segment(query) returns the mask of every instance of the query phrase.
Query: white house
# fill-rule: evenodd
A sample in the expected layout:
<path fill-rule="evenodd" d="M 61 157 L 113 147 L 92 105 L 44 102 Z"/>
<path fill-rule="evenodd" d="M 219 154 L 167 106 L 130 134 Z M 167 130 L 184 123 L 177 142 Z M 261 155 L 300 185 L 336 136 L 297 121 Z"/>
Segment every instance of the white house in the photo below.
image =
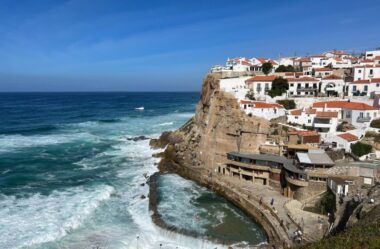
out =
<path fill-rule="evenodd" d="M 348 58 L 333 58 L 331 62 L 331 66 L 336 69 L 341 69 L 352 68 L 352 60 Z"/>
<path fill-rule="evenodd" d="M 354 81 L 361 80 L 367 80 L 373 78 L 380 78 L 380 64 L 376 64 L 372 63 L 368 65 L 363 65 L 355 66 L 354 69 Z"/>
<path fill-rule="evenodd" d="M 351 145 L 354 144 L 359 141 L 359 138 L 355 135 L 351 133 L 348 132 L 344 133 L 335 134 L 325 139 L 327 140 L 324 141 L 332 143 L 332 147 L 338 149 L 343 149 L 346 151 L 344 152 L 350 153 L 351 151 Z"/>
<path fill-rule="evenodd" d="M 315 116 L 313 120 L 313 127 L 320 133 L 331 133 L 336 132 L 338 124 L 338 112 L 334 111 L 317 111 Z M 322 137 L 325 137 L 327 135 L 322 134 Z"/>
<path fill-rule="evenodd" d="M 343 78 L 340 77 L 332 74 L 332 75 L 327 76 L 322 78 L 320 82 L 320 92 L 327 96 L 332 96 L 341 97 L 344 95 L 344 91 L 345 83 L 343 79 Z"/>
<path fill-rule="evenodd" d="M 324 62 L 326 58 L 325 55 L 321 54 L 317 54 L 319 55 L 314 55 L 310 56 L 312 67 L 315 68 L 323 67 L 327 65 L 326 62 L 324 65 L 323 62 Z"/>
<path fill-rule="evenodd" d="M 253 57 L 255 58 L 250 59 L 250 62 L 252 66 L 252 71 L 257 72 L 262 72 L 262 64 L 268 62 L 272 64 L 272 69 L 270 73 L 274 73 L 277 68 L 278 68 L 279 64 L 277 61 L 271 59 L 258 57 Z"/>
<path fill-rule="evenodd" d="M 287 118 L 287 122 L 290 123 L 294 124 L 303 125 L 311 127 L 313 125 L 313 121 L 317 111 L 316 109 L 308 108 L 306 109 L 298 109 L 292 110 L 288 113 Z"/>
<path fill-rule="evenodd" d="M 338 112 L 338 118 L 348 122 L 355 126 L 359 128 L 364 129 L 368 128 L 370 123 L 374 118 L 378 117 L 378 109 L 374 107 L 364 103 L 357 102 L 353 102 L 348 100 L 349 101 L 327 101 L 317 102 L 313 103 L 313 108 L 319 111 L 333 111 Z"/>
<path fill-rule="evenodd" d="M 248 89 L 252 91 L 256 99 L 260 99 L 264 98 L 268 91 L 271 90 L 272 85 L 272 81 L 278 77 L 274 75 L 262 76 L 264 75 L 260 76 L 256 76 L 249 78 L 245 81 L 246 84 Z"/>
<path fill-rule="evenodd" d="M 310 108 L 306 109 L 300 109 L 292 110 L 288 113 L 287 117 L 287 121 L 290 123 L 312 127 L 321 134 L 323 138 L 327 135 L 323 133 L 337 132 L 336 131 L 338 124 L 338 112 L 334 111 L 317 111 L 317 109 Z"/>
<path fill-rule="evenodd" d="M 342 109 L 343 120 L 344 120 L 350 123 L 356 127 L 365 129 L 369 127 L 371 121 L 376 118 L 378 117 L 378 109 L 374 107 L 364 103 L 360 103 L 348 102 Z"/>
<path fill-rule="evenodd" d="M 314 78 L 304 76 L 306 77 L 292 78 L 288 78 L 289 88 L 287 91 L 288 96 L 293 97 L 309 97 L 316 96 L 316 95 L 318 91 L 318 80 Z"/>
<path fill-rule="evenodd" d="M 251 77 L 237 77 L 235 78 L 228 78 L 220 79 L 220 90 L 231 93 L 238 99 L 244 99 L 248 91 L 245 81 Z"/>
<path fill-rule="evenodd" d="M 294 62 L 294 58 L 292 57 L 283 57 L 279 59 L 278 62 L 279 65 L 289 66 L 289 65 L 293 66 Z"/>
<path fill-rule="evenodd" d="M 345 52 L 346 51 L 332 50 L 334 51 L 325 52 L 324 55 L 329 58 L 346 58 L 350 56 L 349 53 Z"/>
<path fill-rule="evenodd" d="M 327 180 L 327 184 L 331 191 L 336 194 L 339 195 L 347 196 L 349 189 L 349 185 L 353 184 L 352 183 L 352 180 L 348 180 L 340 177 L 334 177 L 330 176 Z"/>
<path fill-rule="evenodd" d="M 376 57 L 380 56 L 380 50 L 375 50 L 371 51 L 366 51 L 365 58 L 368 59 L 374 59 Z"/>
<path fill-rule="evenodd" d="M 250 60 L 244 57 L 238 57 L 240 58 L 228 59 L 226 63 L 226 67 L 233 71 L 240 72 L 247 72 L 251 70 L 251 66 Z"/>
<path fill-rule="evenodd" d="M 312 69 L 314 70 L 314 76 L 317 78 L 322 78 L 333 74 L 333 69 L 329 68 L 316 68 Z"/>
<path fill-rule="evenodd" d="M 374 94 L 375 93 L 379 93 L 380 91 L 380 78 L 370 78 L 372 79 L 361 80 L 357 80 L 349 83 L 348 94 L 350 96 L 370 96 Z"/>
<path fill-rule="evenodd" d="M 259 101 L 241 100 L 240 103 L 240 108 L 244 110 L 247 114 L 253 114 L 251 115 L 262 117 L 269 120 L 275 118 L 282 116 L 285 116 L 285 110 L 283 106 L 279 104 L 273 103 L 268 103 Z"/>

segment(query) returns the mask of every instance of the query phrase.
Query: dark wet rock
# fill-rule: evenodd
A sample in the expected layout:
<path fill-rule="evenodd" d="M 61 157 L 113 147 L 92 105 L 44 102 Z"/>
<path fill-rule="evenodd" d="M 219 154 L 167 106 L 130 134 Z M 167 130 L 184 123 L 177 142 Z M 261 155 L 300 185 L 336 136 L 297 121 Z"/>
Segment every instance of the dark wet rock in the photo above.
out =
<path fill-rule="evenodd" d="M 147 197 L 145 195 L 141 195 L 140 197 L 141 199 L 145 199 Z"/>
<path fill-rule="evenodd" d="M 145 186 L 145 183 L 141 183 L 140 186 Z"/>
<path fill-rule="evenodd" d="M 135 141 L 147 140 L 151 138 L 144 136 L 138 136 L 136 137 L 127 138 L 128 141 L 134 141 L 137 142 Z"/>

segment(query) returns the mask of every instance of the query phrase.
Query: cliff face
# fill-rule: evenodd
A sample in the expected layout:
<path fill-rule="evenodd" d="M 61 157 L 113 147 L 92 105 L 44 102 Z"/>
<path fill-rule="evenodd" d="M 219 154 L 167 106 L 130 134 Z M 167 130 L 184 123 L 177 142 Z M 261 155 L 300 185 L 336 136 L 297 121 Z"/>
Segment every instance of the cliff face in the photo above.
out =
<path fill-rule="evenodd" d="M 218 163 L 223 163 L 226 159 L 226 153 L 231 151 L 252 152 L 259 152 L 259 148 L 260 144 L 264 143 L 269 132 L 269 122 L 264 119 L 256 117 L 249 117 L 241 110 L 237 101 L 232 95 L 219 90 L 219 76 L 215 74 L 210 74 L 203 80 L 201 98 L 196 108 L 195 116 L 181 128 L 175 132 L 163 134 L 160 139 L 151 141 L 151 145 L 155 147 L 162 147 L 168 145 L 164 153 L 164 157 L 160 164 L 160 170 L 170 170 L 173 165 L 178 164 L 183 166 L 199 168 L 201 171 L 205 170 L 210 171 L 216 168 Z"/>

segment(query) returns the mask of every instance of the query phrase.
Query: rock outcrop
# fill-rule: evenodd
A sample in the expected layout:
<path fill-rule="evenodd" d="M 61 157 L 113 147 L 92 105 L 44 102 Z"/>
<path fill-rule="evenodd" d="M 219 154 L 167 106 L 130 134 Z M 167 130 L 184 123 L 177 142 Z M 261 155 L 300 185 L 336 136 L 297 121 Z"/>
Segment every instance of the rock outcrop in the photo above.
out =
<path fill-rule="evenodd" d="M 270 125 L 268 121 L 264 119 L 256 117 L 248 117 L 240 108 L 236 100 L 232 95 L 219 90 L 219 80 L 218 75 L 212 74 L 208 74 L 204 80 L 202 87 L 201 98 L 196 108 L 195 116 L 177 131 L 169 133 L 163 133 L 159 139 L 150 141 L 153 147 L 159 147 L 163 148 L 167 146 L 164 157 L 160 164 L 160 170 L 166 170 L 174 164 L 183 165 L 189 167 L 201 168 L 204 170 L 213 171 L 217 166 L 217 164 L 225 162 L 227 152 L 233 151 L 250 152 L 259 152 L 259 146 L 264 143 L 269 132 Z"/>
<path fill-rule="evenodd" d="M 267 234 L 269 243 L 281 249 L 283 245 L 288 244 L 287 237 L 279 224 L 274 225 L 268 220 L 267 215 L 253 205 L 241 196 L 227 184 L 216 180 L 213 174 L 215 174 L 218 164 L 226 162 L 226 153 L 234 151 L 258 153 L 261 144 L 264 144 L 270 131 L 270 123 L 265 119 L 257 117 L 250 117 L 241 110 L 237 101 L 234 96 L 219 89 L 219 76 L 216 74 L 208 74 L 204 80 L 202 87 L 201 99 L 197 105 L 195 116 L 191 119 L 179 129 L 173 132 L 169 132 L 163 133 L 159 139 L 152 139 L 150 143 L 152 147 L 159 148 L 165 148 L 164 152 L 158 154 L 162 159 L 159 164 L 159 168 L 161 172 L 174 172 L 182 176 L 193 180 L 212 189 L 225 197 L 244 210 L 262 225 Z"/>

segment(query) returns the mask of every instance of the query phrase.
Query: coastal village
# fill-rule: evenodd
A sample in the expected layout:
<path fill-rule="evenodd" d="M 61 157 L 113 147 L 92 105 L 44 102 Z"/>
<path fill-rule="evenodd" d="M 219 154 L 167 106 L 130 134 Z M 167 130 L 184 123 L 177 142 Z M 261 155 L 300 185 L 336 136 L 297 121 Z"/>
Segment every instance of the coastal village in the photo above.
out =
<path fill-rule="evenodd" d="M 211 73 L 220 75 L 219 86 L 221 91 L 231 94 L 237 101 L 240 108 L 247 116 L 263 118 L 270 121 L 270 132 L 265 142 L 259 145 L 259 154 L 243 150 L 227 152 L 225 163 L 219 163 L 215 170 L 219 176 L 243 185 L 245 189 L 260 185 L 267 186 L 271 190 L 279 193 L 279 203 L 273 204 L 278 200 L 274 197 L 267 201 L 270 211 L 280 215 L 282 226 L 286 216 L 296 225 L 292 239 L 300 242 L 304 239 L 314 241 L 337 229 L 347 217 L 343 217 L 353 202 L 377 202 L 367 191 L 379 181 L 380 171 L 377 167 L 380 157 L 380 50 L 367 51 L 359 55 L 353 55 L 344 51 L 334 50 L 319 54 L 297 57 L 285 57 L 277 59 L 240 57 L 227 60 L 224 66 L 219 65 L 211 67 Z M 317 203 L 327 197 L 327 193 L 332 194 L 337 204 L 330 210 Z M 259 201 L 261 206 L 264 197 L 275 195 L 269 192 L 262 194 Z M 257 192 L 265 193 L 265 188 L 257 188 Z M 326 210 L 314 211 L 316 207 Z"/>
<path fill-rule="evenodd" d="M 375 212 L 380 205 L 379 171 L 380 153 L 380 50 L 367 51 L 356 56 L 343 51 L 334 50 L 316 55 L 275 59 L 267 58 L 241 58 L 227 59 L 225 65 L 213 66 L 203 81 L 201 96 L 194 117 L 176 131 L 163 133 L 158 139 L 151 139 L 152 148 L 163 148 L 159 168 L 161 173 L 174 172 L 209 188 L 228 199 L 260 223 L 267 235 L 268 243 L 262 248 L 284 248 L 316 242 L 324 243 L 325 239 L 359 223 L 366 214 Z M 153 219 L 159 226 L 166 223 L 155 208 L 157 200 L 150 198 Z M 155 187 L 152 187 L 149 195 L 155 197 Z M 365 238 L 360 238 L 358 243 L 367 243 Z M 363 228 L 373 227 L 369 221 Z M 152 176 L 150 186 L 156 185 Z"/>

